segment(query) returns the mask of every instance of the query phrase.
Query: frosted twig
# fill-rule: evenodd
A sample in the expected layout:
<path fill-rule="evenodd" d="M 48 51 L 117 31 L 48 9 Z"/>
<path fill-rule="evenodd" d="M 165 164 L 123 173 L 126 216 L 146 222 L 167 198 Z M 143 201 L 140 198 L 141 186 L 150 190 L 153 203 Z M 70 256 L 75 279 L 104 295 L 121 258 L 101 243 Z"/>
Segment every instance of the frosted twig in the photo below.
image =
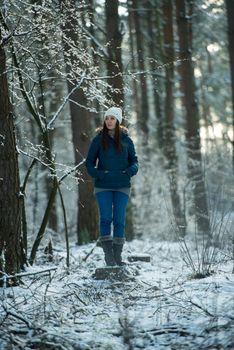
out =
<path fill-rule="evenodd" d="M 59 178 L 58 182 L 59 184 L 69 175 L 73 172 L 75 172 L 86 160 L 87 159 L 83 159 L 83 160 L 69 171 L 64 174 L 61 178 Z"/>
<path fill-rule="evenodd" d="M 109 58 L 109 56 L 107 52 L 103 46 L 97 39 L 98 38 L 94 37 L 82 24 L 82 29 L 85 33 L 86 34 L 92 39 L 95 44 L 104 54 L 106 58 Z"/>
<path fill-rule="evenodd" d="M 190 299 L 189 301 L 190 303 L 198 308 L 204 312 L 205 312 L 205 314 L 211 317 L 215 317 L 217 315 L 212 314 L 205 308 L 195 302 Z"/>
<path fill-rule="evenodd" d="M 27 319 L 20 315 L 14 312 L 9 310 L 4 306 L 3 307 L 3 308 L 7 315 L 13 316 L 13 317 L 18 319 L 23 322 L 30 328 L 32 328 L 32 326 L 31 322 L 27 320 Z"/>
<path fill-rule="evenodd" d="M 84 71 L 82 75 L 81 79 L 78 85 L 75 86 L 64 99 L 63 103 L 61 105 L 57 111 L 54 115 L 54 116 L 48 124 L 47 127 L 47 129 L 51 129 L 53 124 L 64 107 L 66 104 L 68 100 L 69 102 L 69 98 L 73 93 L 73 92 L 80 88 L 84 80 L 86 72 Z"/>
<path fill-rule="evenodd" d="M 96 244 L 90 251 L 82 260 L 85 262 L 93 252 L 96 247 Z"/>
<path fill-rule="evenodd" d="M 1 271 L 0 272 L 2 274 L 4 274 L 4 277 L 0 278 L 0 280 L 2 280 L 6 278 L 7 279 L 9 279 L 17 277 L 23 277 L 32 275 L 36 275 L 39 274 L 53 271 L 57 270 L 57 267 L 52 267 L 50 268 L 34 272 L 19 273 L 19 274 L 12 275 L 8 275 L 5 273 Z"/>
<path fill-rule="evenodd" d="M 145 334 L 150 333 L 154 335 L 159 335 L 171 333 L 178 333 L 182 336 L 184 336 L 193 335 L 187 330 L 182 328 L 172 327 L 164 327 L 166 328 L 158 329 L 154 329 L 146 331 L 138 332 Z"/>

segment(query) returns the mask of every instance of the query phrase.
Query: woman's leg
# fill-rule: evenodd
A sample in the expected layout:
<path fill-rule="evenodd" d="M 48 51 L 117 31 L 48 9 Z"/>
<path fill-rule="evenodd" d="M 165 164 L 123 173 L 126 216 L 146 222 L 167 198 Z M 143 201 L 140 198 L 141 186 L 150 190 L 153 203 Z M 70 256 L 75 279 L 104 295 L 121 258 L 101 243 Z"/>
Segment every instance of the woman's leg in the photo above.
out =
<path fill-rule="evenodd" d="M 125 223 L 126 211 L 128 201 L 128 197 L 129 196 L 124 193 L 120 192 L 115 191 L 117 192 L 114 192 L 113 211 L 113 222 L 114 226 L 113 243 L 113 254 L 116 264 L 120 266 L 125 265 L 122 261 L 122 256 L 121 256 L 125 239 L 124 237 L 125 233 L 124 231 L 125 227 Z"/>
<path fill-rule="evenodd" d="M 96 193 L 96 197 L 98 204 L 99 208 L 100 220 L 100 235 L 99 240 L 103 249 L 105 257 L 105 261 L 107 266 L 112 266 L 116 265 L 116 264 L 113 253 L 113 243 L 111 233 L 112 212 L 113 200 L 113 195 L 111 191 L 104 191 Z"/>
<path fill-rule="evenodd" d="M 113 220 L 114 230 L 113 234 L 114 238 L 124 238 L 125 222 L 126 214 L 126 210 L 129 198 L 128 195 L 122 192 L 118 191 L 114 191 L 113 194 Z"/>
<path fill-rule="evenodd" d="M 111 235 L 112 212 L 113 200 L 113 196 L 111 191 L 104 191 L 96 193 L 96 198 L 98 205 L 99 209 L 100 221 L 99 219 L 100 225 L 100 236 L 102 237 Z"/>

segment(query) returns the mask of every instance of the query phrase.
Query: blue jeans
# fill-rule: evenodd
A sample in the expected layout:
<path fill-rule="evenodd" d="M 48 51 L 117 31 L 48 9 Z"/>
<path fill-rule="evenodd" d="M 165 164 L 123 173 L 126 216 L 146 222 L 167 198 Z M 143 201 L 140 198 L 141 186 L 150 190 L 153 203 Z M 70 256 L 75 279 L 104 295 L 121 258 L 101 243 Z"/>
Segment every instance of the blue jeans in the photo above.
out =
<path fill-rule="evenodd" d="M 96 198 L 98 203 L 100 216 L 100 232 L 101 238 L 106 238 L 111 235 L 111 224 L 113 220 L 113 238 L 123 238 L 124 236 L 125 222 L 126 210 L 128 202 L 128 195 L 122 192 L 118 191 L 102 191 L 97 193 L 96 194 Z"/>

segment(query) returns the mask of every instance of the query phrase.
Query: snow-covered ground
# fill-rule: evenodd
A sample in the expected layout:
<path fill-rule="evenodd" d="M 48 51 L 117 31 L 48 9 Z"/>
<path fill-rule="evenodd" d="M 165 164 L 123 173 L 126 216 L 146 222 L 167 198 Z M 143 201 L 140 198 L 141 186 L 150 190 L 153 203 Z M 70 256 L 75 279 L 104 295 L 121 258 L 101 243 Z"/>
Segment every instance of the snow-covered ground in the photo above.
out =
<path fill-rule="evenodd" d="M 123 279 L 96 280 L 93 276 L 96 267 L 104 267 L 102 249 L 92 244 L 71 247 L 71 263 L 68 275 L 65 262 L 66 253 L 62 248 L 54 251 L 54 261 L 48 264 L 40 253 L 36 265 L 26 270 L 31 273 L 51 269 L 51 271 L 22 277 L 23 284 L 17 287 L 1 289 L 0 320 L 0 349 L 45 349 L 82 350 L 86 349 L 117 350 L 147 349 L 151 350 L 191 349 L 234 349 L 234 287 L 233 260 L 226 258 L 213 267 L 214 272 L 211 276 L 201 279 L 191 279 L 191 269 L 185 265 L 178 242 L 157 242 L 136 240 L 126 243 L 124 253 L 125 260 L 131 254 L 149 254 L 152 262 L 131 262 L 126 268 Z M 194 250 L 194 260 L 197 255 Z"/>

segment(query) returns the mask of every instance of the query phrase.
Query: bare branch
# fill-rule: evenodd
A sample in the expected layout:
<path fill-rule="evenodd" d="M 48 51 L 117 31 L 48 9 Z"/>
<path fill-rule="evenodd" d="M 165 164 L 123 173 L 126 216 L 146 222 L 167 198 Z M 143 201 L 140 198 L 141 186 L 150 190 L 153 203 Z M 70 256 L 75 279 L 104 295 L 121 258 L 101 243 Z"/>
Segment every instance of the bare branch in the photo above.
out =
<path fill-rule="evenodd" d="M 0 278 L 0 280 L 9 279 L 19 277 L 24 277 L 34 275 L 41 274 L 53 271 L 56 271 L 57 269 L 57 267 L 53 267 L 49 268 L 41 270 L 35 272 L 31 272 L 21 273 L 13 275 L 8 275 L 2 271 L 0 271 L 0 273 L 4 275 L 4 277 Z"/>
<path fill-rule="evenodd" d="M 22 316 L 18 314 L 13 311 L 9 310 L 3 305 L 3 308 L 7 315 L 8 317 L 8 315 L 13 316 L 13 317 L 18 319 L 26 324 L 29 328 L 33 328 L 31 322 L 27 320 L 27 319 Z"/>
<path fill-rule="evenodd" d="M 69 98 L 73 93 L 75 91 L 80 88 L 84 80 L 86 72 L 84 71 L 82 75 L 81 79 L 78 85 L 75 86 L 71 91 L 65 98 L 63 102 L 57 111 L 54 115 L 54 116 L 50 122 L 48 123 L 47 128 L 48 129 L 53 129 L 52 126 L 52 125 L 55 121 L 62 110 L 66 104 L 69 100 Z"/>

